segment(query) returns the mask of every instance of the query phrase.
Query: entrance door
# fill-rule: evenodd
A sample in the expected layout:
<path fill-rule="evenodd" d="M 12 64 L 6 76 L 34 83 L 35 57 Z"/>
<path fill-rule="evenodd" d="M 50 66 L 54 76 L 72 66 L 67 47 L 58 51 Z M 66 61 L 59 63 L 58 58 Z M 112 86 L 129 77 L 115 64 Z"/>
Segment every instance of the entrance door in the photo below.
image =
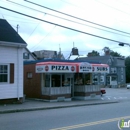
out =
<path fill-rule="evenodd" d="M 106 85 L 110 85 L 110 78 L 111 77 L 107 76 L 106 81 Z"/>

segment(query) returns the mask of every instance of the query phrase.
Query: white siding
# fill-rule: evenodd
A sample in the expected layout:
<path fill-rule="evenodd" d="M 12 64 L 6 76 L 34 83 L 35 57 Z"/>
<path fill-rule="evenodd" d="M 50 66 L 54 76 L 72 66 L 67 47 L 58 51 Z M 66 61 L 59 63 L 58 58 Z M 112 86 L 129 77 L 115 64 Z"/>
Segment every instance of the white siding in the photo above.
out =
<path fill-rule="evenodd" d="M 4 84 L 0 83 L 0 99 L 16 98 L 23 97 L 23 48 L 19 48 L 9 47 L 0 46 L 0 64 L 7 63 L 7 64 L 14 63 L 14 83 L 10 84 L 11 83 L 6 83 Z"/>
<path fill-rule="evenodd" d="M 29 52 L 29 59 L 22 59 L 25 61 L 34 61 L 35 59 L 34 58 L 26 48 L 23 48 L 23 53 L 27 52 L 28 54 Z"/>

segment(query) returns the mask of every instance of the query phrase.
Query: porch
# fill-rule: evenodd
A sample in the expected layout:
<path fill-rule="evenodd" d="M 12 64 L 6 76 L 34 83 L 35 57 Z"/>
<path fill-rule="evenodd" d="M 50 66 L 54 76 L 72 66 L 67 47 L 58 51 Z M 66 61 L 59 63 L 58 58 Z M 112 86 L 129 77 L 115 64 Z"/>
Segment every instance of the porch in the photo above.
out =
<path fill-rule="evenodd" d="M 42 98 L 46 100 L 51 102 L 52 101 L 71 101 L 71 87 L 69 86 L 65 87 L 42 87 Z"/>
<path fill-rule="evenodd" d="M 90 99 L 95 99 L 100 98 L 100 93 L 101 95 L 100 91 L 101 85 L 77 85 L 79 86 L 74 86 L 74 99 L 79 99 L 83 100 Z"/>
<path fill-rule="evenodd" d="M 74 99 L 79 99 L 83 100 L 90 99 L 98 98 L 96 97 L 100 96 L 100 87 L 102 86 L 98 85 L 74 85 L 76 86 L 57 87 L 42 87 L 42 97 L 47 100 L 52 101 L 65 101 L 65 100 L 69 101 L 73 98 Z"/>

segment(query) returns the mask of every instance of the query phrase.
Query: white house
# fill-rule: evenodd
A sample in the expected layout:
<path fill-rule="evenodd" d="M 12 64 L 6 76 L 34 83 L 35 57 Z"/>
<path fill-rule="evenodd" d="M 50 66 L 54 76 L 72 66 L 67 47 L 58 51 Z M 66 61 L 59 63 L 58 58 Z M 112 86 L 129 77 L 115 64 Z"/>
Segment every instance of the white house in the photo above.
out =
<path fill-rule="evenodd" d="M 0 102 L 17 101 L 21 101 L 22 98 L 23 100 L 23 52 L 24 48 L 28 45 L 26 43 L 19 35 L 11 26 L 6 20 L 2 19 L 0 19 Z"/>
<path fill-rule="evenodd" d="M 31 53 L 27 47 L 23 48 L 23 61 L 33 61 L 38 59 Z"/>

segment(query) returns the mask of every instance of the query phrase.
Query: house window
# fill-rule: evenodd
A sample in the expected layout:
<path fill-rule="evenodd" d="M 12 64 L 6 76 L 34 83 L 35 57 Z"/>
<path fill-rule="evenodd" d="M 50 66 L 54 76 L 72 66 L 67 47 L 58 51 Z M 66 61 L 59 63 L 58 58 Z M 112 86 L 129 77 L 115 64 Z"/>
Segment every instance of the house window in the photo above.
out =
<path fill-rule="evenodd" d="M 116 73 L 117 71 L 117 69 L 115 68 L 111 68 L 111 73 Z"/>
<path fill-rule="evenodd" d="M 25 52 L 24 54 L 23 52 L 23 59 L 29 59 L 29 53 Z"/>
<path fill-rule="evenodd" d="M 8 79 L 9 75 L 8 77 L 9 73 L 9 69 L 8 65 L 0 65 L 0 83 L 7 83 L 8 81 Z"/>
<path fill-rule="evenodd" d="M 121 67 L 121 73 L 123 73 L 123 67 Z"/>
<path fill-rule="evenodd" d="M 122 74 L 121 76 L 121 81 L 125 80 L 124 79 L 124 76 Z"/>
<path fill-rule="evenodd" d="M 27 73 L 27 78 L 32 78 L 32 73 L 30 72 Z"/>

